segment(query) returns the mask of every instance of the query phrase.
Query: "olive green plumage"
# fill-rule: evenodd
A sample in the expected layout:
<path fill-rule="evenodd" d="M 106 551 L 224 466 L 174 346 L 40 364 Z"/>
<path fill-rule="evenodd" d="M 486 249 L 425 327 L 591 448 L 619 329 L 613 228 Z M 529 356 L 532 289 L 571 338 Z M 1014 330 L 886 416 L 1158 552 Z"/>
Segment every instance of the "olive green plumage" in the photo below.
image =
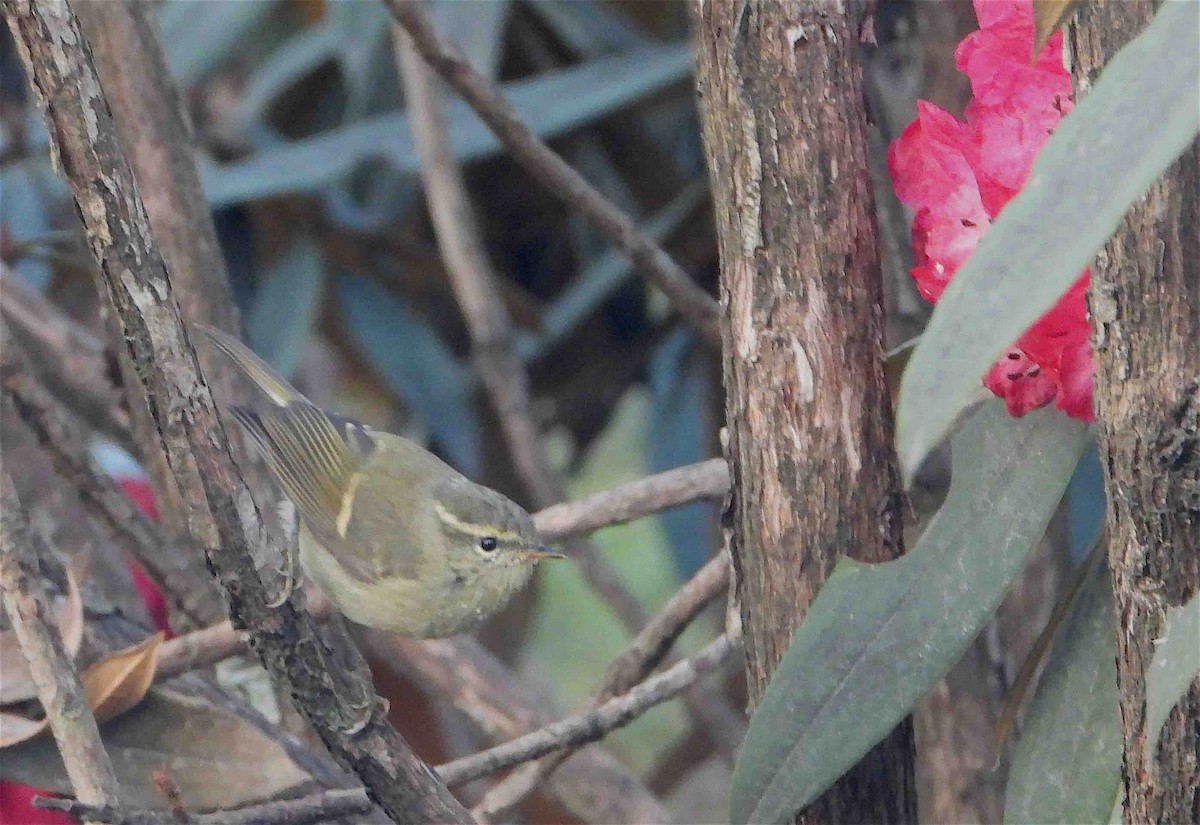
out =
<path fill-rule="evenodd" d="M 542 548 L 532 519 L 524 509 L 499 493 L 475 483 L 411 441 L 320 410 L 242 344 L 216 329 L 196 327 L 240 368 L 258 390 L 261 403 L 230 408 L 263 456 L 269 469 L 300 515 L 300 562 L 303 569 L 344 615 L 359 623 L 417 637 L 440 637 L 470 630 L 503 607 L 528 580 L 538 559 L 560 556 Z"/>

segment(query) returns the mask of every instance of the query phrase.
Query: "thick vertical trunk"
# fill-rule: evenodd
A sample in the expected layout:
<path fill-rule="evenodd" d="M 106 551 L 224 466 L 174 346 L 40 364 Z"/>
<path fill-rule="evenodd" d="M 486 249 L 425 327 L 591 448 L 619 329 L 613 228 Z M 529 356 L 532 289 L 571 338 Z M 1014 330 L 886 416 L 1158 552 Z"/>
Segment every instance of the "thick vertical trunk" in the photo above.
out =
<path fill-rule="evenodd" d="M 900 497 L 892 445 L 892 419 L 883 370 L 881 290 L 875 235 L 859 51 L 861 17 L 824 2 L 697 2 L 695 6 L 699 98 L 718 225 L 730 462 L 735 491 L 728 516 L 746 640 L 751 701 L 760 697 L 794 630 L 841 553 L 877 562 L 901 553 Z M 893 822 L 915 819 L 910 725 L 907 721 L 801 816 L 802 821 Z"/>
<path fill-rule="evenodd" d="M 1163 628 L 1164 610 L 1191 597 L 1200 586 L 1200 261 L 1200 143 L 1194 143 L 1134 207 L 1097 258 L 1089 296 L 1093 320 L 1096 366 L 1096 408 L 1108 504 L 1109 557 L 1119 622 L 1117 641 L 1121 720 L 1124 742 L 1125 822 L 1191 822 L 1200 812 L 1200 680 L 1196 680 L 1164 725 L 1157 750 L 1151 746 L 1159 732 L 1146 728 L 1146 674 Z M 1157 4 L 1124 0 L 1098 0 L 1083 7 L 1072 35 L 1081 97 L 1106 64 L 1152 17 Z"/>

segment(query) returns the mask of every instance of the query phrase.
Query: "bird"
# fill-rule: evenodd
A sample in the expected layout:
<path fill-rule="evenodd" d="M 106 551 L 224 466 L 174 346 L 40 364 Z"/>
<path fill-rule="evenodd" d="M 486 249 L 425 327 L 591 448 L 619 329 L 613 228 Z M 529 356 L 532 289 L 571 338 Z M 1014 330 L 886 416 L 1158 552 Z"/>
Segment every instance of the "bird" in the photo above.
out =
<path fill-rule="evenodd" d="M 342 614 L 354 622 L 416 638 L 444 637 L 474 630 L 502 608 L 528 582 L 539 560 L 565 557 L 542 544 L 530 513 L 501 493 L 474 482 L 413 441 L 320 409 L 237 339 L 208 325 L 193 325 L 256 387 L 256 403 L 227 407 L 264 459 L 270 473 L 299 513 L 299 559 L 301 568 Z"/>

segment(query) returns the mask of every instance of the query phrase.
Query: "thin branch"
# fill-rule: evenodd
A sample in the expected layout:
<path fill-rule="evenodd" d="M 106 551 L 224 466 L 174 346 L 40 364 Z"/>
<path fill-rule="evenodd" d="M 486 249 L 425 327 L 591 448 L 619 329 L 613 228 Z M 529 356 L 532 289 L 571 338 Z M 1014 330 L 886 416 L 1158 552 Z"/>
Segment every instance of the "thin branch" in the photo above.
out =
<path fill-rule="evenodd" d="M 524 365 L 515 350 L 511 321 L 498 297 L 496 276 L 492 273 L 460 170 L 448 140 L 442 106 L 432 76 L 402 27 L 395 26 L 397 52 L 421 164 L 421 172 L 439 245 L 444 256 L 451 282 L 469 330 L 479 373 L 496 410 L 517 469 L 535 505 L 541 508 L 565 499 L 565 488 L 542 453 L 538 429 L 530 411 L 530 395 Z M 647 617 L 642 604 L 590 542 L 576 541 L 569 549 L 590 583 L 627 626 L 637 629 Z"/>
<path fill-rule="evenodd" d="M 68 481 L 96 518 L 116 535 L 121 542 L 162 588 L 168 602 L 172 626 L 178 629 L 189 629 L 203 626 L 208 612 L 205 605 L 214 588 L 209 577 L 197 583 L 186 568 L 170 562 L 186 551 L 164 536 L 161 528 L 136 506 L 113 479 L 100 468 L 87 446 L 87 435 L 62 408 L 61 403 L 34 379 L 24 358 L 23 348 L 13 345 L 6 328 L 0 328 L 0 386 L 3 390 L 3 401 L 30 430 L 43 448 L 58 474 Z"/>
<path fill-rule="evenodd" d="M 458 785 L 540 757 L 554 751 L 581 745 L 599 740 L 612 731 L 627 724 L 653 707 L 672 698 L 696 682 L 701 676 L 720 667 L 734 651 L 736 644 L 723 635 L 693 657 L 686 659 L 619 696 L 588 712 L 572 716 L 500 746 L 439 766 L 436 772 L 449 785 Z"/>
<path fill-rule="evenodd" d="M 204 548 L 210 565 L 225 591 L 234 625 L 247 628 L 254 640 L 254 647 L 273 679 L 288 689 L 296 705 L 336 758 L 358 775 L 374 799 L 397 821 L 467 822 L 467 814 L 387 722 L 369 681 L 365 664 L 347 639 L 326 637 L 293 600 L 274 610 L 255 568 L 252 551 L 264 548 L 262 521 L 233 458 L 211 394 L 181 320 L 167 272 L 148 225 L 144 209 L 80 27 L 69 6 L 47 0 L 3 5 L 17 50 L 46 121 L 57 168 L 67 178 L 106 292 L 121 326 L 128 355 L 125 382 L 130 393 L 145 398 L 157 429 L 154 435 L 186 500 L 186 524 L 193 547 Z"/>
<path fill-rule="evenodd" d="M 661 247 L 643 233 L 629 217 L 593 187 L 521 122 L 516 112 L 488 80 L 473 68 L 458 48 L 440 35 L 417 3 L 410 0 L 384 0 L 393 17 L 410 35 L 416 48 L 432 68 L 462 96 L 526 170 L 553 193 L 590 218 L 651 282 L 669 298 L 683 319 L 712 345 L 720 347 L 719 307 Z"/>
<path fill-rule="evenodd" d="M 128 412 L 122 406 L 120 389 L 114 383 L 116 361 L 102 342 L 44 298 L 23 284 L 8 267 L 0 265 L 0 315 L 35 363 L 42 382 L 60 398 L 70 398 L 75 402 L 76 412 L 96 431 L 132 453 L 138 452 L 131 431 Z"/>
<path fill-rule="evenodd" d="M 190 816 L 187 821 L 190 825 L 311 825 L 366 813 L 374 807 L 362 788 L 326 790 L 291 799 L 275 800 L 238 809 Z M 77 818 L 117 825 L 178 825 L 179 821 L 172 812 L 155 810 L 135 810 L 119 811 L 107 806 L 86 803 L 80 800 L 36 796 L 33 800 L 34 807 L 64 812 Z"/>
<path fill-rule="evenodd" d="M 704 608 L 727 590 L 729 582 L 728 554 L 722 553 L 710 561 L 673 595 L 659 612 L 610 664 L 605 673 L 601 686 L 589 704 L 593 708 L 613 697 L 627 691 L 646 678 L 665 657 L 676 640 Z M 492 819 L 515 807 L 546 777 L 552 774 L 572 753 L 573 749 L 565 749 L 522 767 L 491 788 L 473 810 L 473 814 Z M 717 460 L 720 464 L 724 473 L 724 460 Z"/>
<path fill-rule="evenodd" d="M 422 160 L 422 174 L 438 239 L 447 263 L 447 269 L 471 334 L 480 373 L 499 416 L 519 473 L 537 505 L 544 507 L 565 499 L 565 486 L 542 453 L 538 430 L 530 412 L 530 397 L 523 363 L 515 350 L 510 319 L 497 297 L 496 280 L 487 259 L 460 169 L 449 144 L 441 103 L 430 72 L 404 29 L 396 25 L 397 49 L 418 150 Z M 611 607 L 630 632 L 639 632 L 650 616 L 622 578 L 589 540 L 574 540 L 567 547 L 591 585 Z M 688 707 L 705 729 L 733 727 L 738 721 L 722 695 L 705 691 L 687 696 Z M 720 746 L 727 744 L 717 737 L 713 741 Z"/>
<path fill-rule="evenodd" d="M 116 806 L 119 796 L 119 786 L 110 761 L 101 741 L 96 721 L 89 707 L 77 673 L 57 634 L 50 629 L 49 611 L 37 571 L 37 559 L 42 553 L 35 549 L 35 542 L 40 543 L 31 529 L 11 478 L 6 471 L 0 471 L 0 587 L 5 607 L 36 688 L 68 775 L 77 796 L 92 804 Z"/>
<path fill-rule="evenodd" d="M 468 637 L 433 640 L 416 640 L 367 629 L 360 637 L 375 659 L 401 676 L 412 680 L 425 692 L 448 703 L 471 722 L 491 744 L 499 744 L 554 722 L 553 705 L 544 689 L 530 685 L 527 679 L 511 670 L 475 640 Z M 544 788 L 581 821 L 595 823 L 638 823 L 670 821 L 670 816 L 663 804 L 620 762 L 605 749 L 596 746 L 582 751 L 559 770 Z"/>
<path fill-rule="evenodd" d="M 540 534 L 548 540 L 592 532 L 602 527 L 624 523 L 697 501 L 723 498 L 729 491 L 728 465 L 724 459 L 716 458 L 659 473 L 580 499 L 548 506 L 534 516 Z"/>

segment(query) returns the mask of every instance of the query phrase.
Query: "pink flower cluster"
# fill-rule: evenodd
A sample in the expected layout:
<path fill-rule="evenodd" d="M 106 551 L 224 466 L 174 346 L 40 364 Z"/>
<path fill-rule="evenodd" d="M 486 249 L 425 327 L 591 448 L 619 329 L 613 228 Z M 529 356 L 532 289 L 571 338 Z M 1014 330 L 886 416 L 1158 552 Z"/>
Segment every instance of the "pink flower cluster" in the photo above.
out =
<path fill-rule="evenodd" d="M 936 303 L 952 276 L 968 258 L 995 217 L 1027 180 L 1035 157 L 1071 104 L 1071 79 L 1062 62 L 1062 32 L 1056 32 L 1032 63 L 1033 25 L 1031 0 L 974 0 L 980 29 L 966 37 L 956 50 L 956 66 L 969 77 L 973 97 L 965 110 L 965 123 L 930 103 L 919 101 L 917 118 L 889 148 L 889 167 L 898 198 L 915 210 L 912 234 L 915 259 L 912 275 L 922 296 Z M 1071 416 L 1091 421 L 1093 373 L 1085 295 L 1090 272 L 1086 270 L 1058 303 L 1023 334 L 982 380 L 989 390 L 1005 400 L 1010 414 L 1017 416 L 1052 402 Z"/>

